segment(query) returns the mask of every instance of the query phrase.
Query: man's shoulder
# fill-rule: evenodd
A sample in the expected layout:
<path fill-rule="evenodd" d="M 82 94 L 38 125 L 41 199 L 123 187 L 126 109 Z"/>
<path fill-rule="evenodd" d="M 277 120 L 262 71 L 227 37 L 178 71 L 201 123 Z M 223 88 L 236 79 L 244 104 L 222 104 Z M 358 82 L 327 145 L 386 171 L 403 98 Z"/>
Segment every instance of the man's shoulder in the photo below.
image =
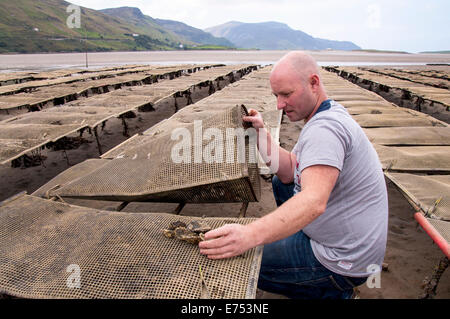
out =
<path fill-rule="evenodd" d="M 305 125 L 304 129 L 310 129 L 314 130 L 316 128 L 329 128 L 333 129 L 340 131 L 344 131 L 349 134 L 353 135 L 355 130 L 357 131 L 361 130 L 359 125 L 342 105 L 335 101 L 331 102 L 332 107 L 328 110 L 320 113 L 315 116 Z"/>
<path fill-rule="evenodd" d="M 353 119 L 348 117 L 348 113 L 345 113 L 345 108 L 343 112 L 340 108 L 332 108 L 315 116 L 304 126 L 303 131 L 307 132 L 312 131 L 323 129 L 340 130 L 345 130 L 346 127 L 350 127 L 354 125 Z"/>
<path fill-rule="evenodd" d="M 347 110 L 339 103 L 333 100 L 331 100 L 330 105 L 331 103 L 331 107 L 326 111 L 320 113 L 316 116 L 311 119 L 319 120 L 329 118 L 333 119 L 337 118 L 342 119 L 347 118 L 351 118 L 351 117 Z"/>

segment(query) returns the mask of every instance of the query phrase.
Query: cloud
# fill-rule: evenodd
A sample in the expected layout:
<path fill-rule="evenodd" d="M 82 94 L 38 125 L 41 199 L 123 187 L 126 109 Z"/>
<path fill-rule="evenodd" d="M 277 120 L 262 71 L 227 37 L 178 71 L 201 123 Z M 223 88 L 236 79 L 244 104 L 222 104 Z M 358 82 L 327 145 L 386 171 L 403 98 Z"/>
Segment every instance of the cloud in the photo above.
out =
<path fill-rule="evenodd" d="M 377 4 L 369 4 L 367 8 L 368 17 L 367 22 L 367 26 L 371 29 L 379 29 L 381 25 L 381 10 L 379 5 Z"/>

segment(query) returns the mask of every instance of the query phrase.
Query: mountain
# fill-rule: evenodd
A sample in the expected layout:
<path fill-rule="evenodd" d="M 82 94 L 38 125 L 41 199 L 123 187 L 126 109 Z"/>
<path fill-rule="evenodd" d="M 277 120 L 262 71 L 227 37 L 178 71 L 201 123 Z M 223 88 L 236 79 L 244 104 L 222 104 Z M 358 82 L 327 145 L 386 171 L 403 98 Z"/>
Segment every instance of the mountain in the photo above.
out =
<path fill-rule="evenodd" d="M 427 54 L 449 54 L 450 52 L 450 50 L 442 50 L 438 51 L 426 51 L 420 52 L 418 53 Z"/>
<path fill-rule="evenodd" d="M 290 50 L 295 49 L 318 50 L 330 49 L 341 50 L 356 50 L 361 48 L 351 42 L 345 41 L 338 41 L 316 38 L 301 31 L 291 29 L 288 25 L 276 22 L 245 23 L 234 21 L 206 29 L 204 30 L 217 37 L 223 37 L 234 43 L 237 47 L 244 48 L 250 48 L 266 50 Z"/>
<path fill-rule="evenodd" d="M 115 17 L 121 18 L 137 26 L 141 26 L 143 27 L 150 26 L 164 30 L 169 30 L 188 43 L 194 46 L 197 44 L 214 45 L 232 47 L 235 45 L 224 38 L 217 38 L 210 34 L 200 29 L 195 28 L 181 22 L 171 20 L 155 19 L 142 13 L 139 8 L 125 7 L 120 7 L 118 8 L 114 8 L 99 10 L 102 12 Z"/>
<path fill-rule="evenodd" d="M 210 45 L 214 45 L 230 47 L 236 47 L 233 43 L 226 39 L 222 37 L 216 37 L 211 34 L 200 29 L 195 28 L 181 22 L 170 20 L 154 19 L 158 24 L 171 31 L 178 35 L 186 40 L 201 44 Z"/>
<path fill-rule="evenodd" d="M 166 29 L 152 22 L 137 24 L 138 21 L 121 19 L 92 9 L 81 7 L 81 28 L 70 29 L 65 22 L 71 13 L 66 11 L 70 3 L 62 0 L 16 0 L 12 1 L 0 0 L 0 53 L 11 52 L 27 53 L 32 52 L 45 52 L 82 51 L 87 50 L 91 51 L 132 50 L 165 50 L 179 48 L 180 43 L 186 45 L 192 44 Z"/>
<path fill-rule="evenodd" d="M 99 10 L 99 12 L 106 14 L 112 17 L 118 18 L 128 22 L 136 28 L 147 29 L 151 30 L 152 29 L 156 30 L 162 34 L 167 35 L 171 35 L 177 38 L 178 40 L 190 45 L 195 44 L 195 41 L 191 41 L 187 39 L 183 39 L 160 24 L 154 19 L 151 17 L 143 14 L 139 8 L 131 7 L 120 7 L 116 8 L 112 8 Z"/>

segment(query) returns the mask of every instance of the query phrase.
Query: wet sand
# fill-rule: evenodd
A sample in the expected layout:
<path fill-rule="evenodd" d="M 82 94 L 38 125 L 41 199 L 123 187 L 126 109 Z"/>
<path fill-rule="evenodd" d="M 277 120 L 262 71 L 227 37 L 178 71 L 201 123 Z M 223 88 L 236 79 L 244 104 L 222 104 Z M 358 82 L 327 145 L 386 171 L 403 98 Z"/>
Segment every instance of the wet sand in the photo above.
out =
<path fill-rule="evenodd" d="M 88 53 L 88 68 L 97 68 L 114 65 L 135 64 L 155 64 L 166 65 L 188 63 L 215 63 L 234 64 L 243 63 L 272 64 L 289 51 L 141 51 L 133 52 Z M 450 63 L 450 54 L 413 54 L 391 53 L 377 53 L 358 51 L 307 51 L 318 60 L 319 65 L 417 65 L 429 63 Z M 31 71 L 46 70 L 58 68 L 86 68 L 86 53 L 59 53 L 57 54 L 22 54 L 0 55 L 0 71 Z"/>

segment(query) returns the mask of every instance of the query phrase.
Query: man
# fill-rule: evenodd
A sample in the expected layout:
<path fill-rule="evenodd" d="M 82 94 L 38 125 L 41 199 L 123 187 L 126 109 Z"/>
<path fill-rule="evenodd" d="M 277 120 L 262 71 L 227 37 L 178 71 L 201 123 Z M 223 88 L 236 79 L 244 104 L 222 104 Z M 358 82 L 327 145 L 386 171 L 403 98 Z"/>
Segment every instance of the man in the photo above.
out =
<path fill-rule="evenodd" d="M 381 269 L 386 246 L 388 211 L 387 193 L 381 166 L 376 152 L 360 127 L 342 106 L 328 98 L 319 73 L 319 69 L 312 57 L 302 52 L 291 52 L 285 56 L 274 66 L 269 80 L 273 93 L 277 98 L 277 108 L 284 111 L 291 121 L 305 120 L 305 125 L 292 152 L 286 151 L 274 143 L 269 133 L 265 130 L 261 115 L 253 109 L 244 120 L 252 123 L 260 138 L 267 138 L 266 148 L 262 153 L 271 154 L 278 151 L 278 169 L 272 181 L 275 198 L 279 207 L 271 213 L 247 225 L 229 224 L 205 234 L 206 241 L 199 243 L 200 252 L 213 259 L 228 258 L 238 255 L 258 245 L 265 244 L 258 286 L 264 290 L 285 295 L 292 298 L 350 298 L 354 287 L 363 284 L 374 269 Z"/>

